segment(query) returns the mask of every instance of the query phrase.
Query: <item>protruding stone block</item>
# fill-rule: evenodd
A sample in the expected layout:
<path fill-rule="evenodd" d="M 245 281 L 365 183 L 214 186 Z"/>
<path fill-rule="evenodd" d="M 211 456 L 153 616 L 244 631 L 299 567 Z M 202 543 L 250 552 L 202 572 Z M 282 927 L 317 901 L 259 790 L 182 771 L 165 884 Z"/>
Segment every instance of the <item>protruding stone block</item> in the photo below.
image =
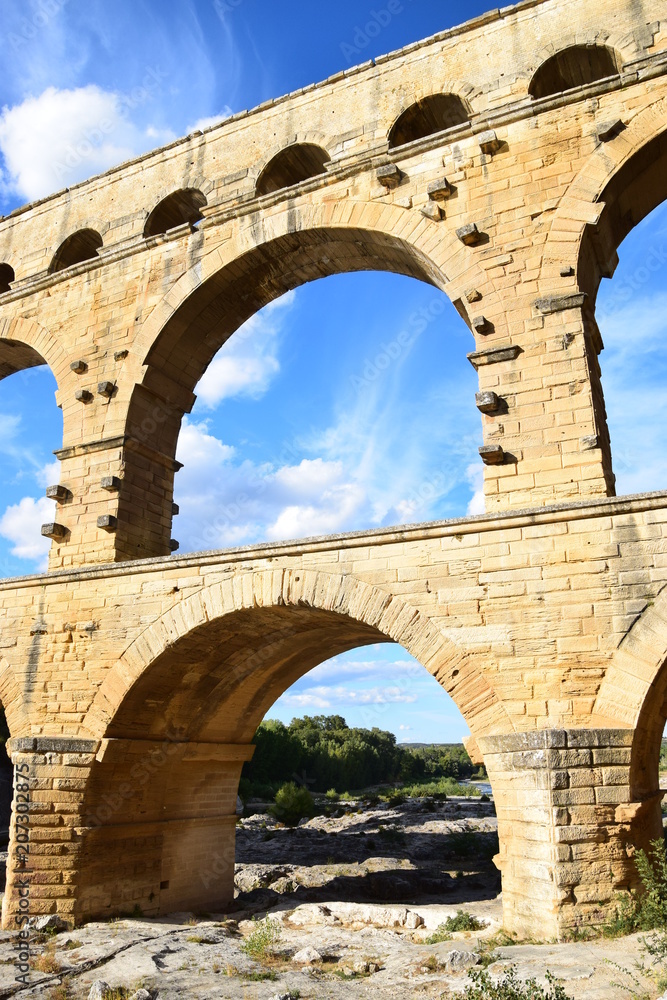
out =
<path fill-rule="evenodd" d="M 180 508 L 178 504 L 174 502 L 172 504 L 172 515 L 175 516 L 179 514 L 180 512 Z"/>
<path fill-rule="evenodd" d="M 81 374 L 85 373 L 88 369 L 88 364 L 83 360 L 79 359 L 71 363 L 70 366 L 71 371 L 77 374 Z"/>
<path fill-rule="evenodd" d="M 72 498 L 72 492 L 63 485 L 57 484 L 59 485 L 53 485 L 46 488 L 45 494 L 48 499 L 52 499 L 58 502 L 63 502 Z"/>
<path fill-rule="evenodd" d="M 174 552 L 178 550 L 180 546 L 180 542 L 173 538 L 171 539 L 170 540 L 170 552 Z"/>
<path fill-rule="evenodd" d="M 421 208 L 421 214 L 430 219 L 437 222 L 443 218 L 443 212 L 440 206 L 434 202 L 430 201 Z"/>
<path fill-rule="evenodd" d="M 108 381 L 98 382 L 98 389 L 97 387 L 98 394 L 106 398 L 110 398 L 113 396 L 116 389 L 115 383 Z"/>
<path fill-rule="evenodd" d="M 476 393 L 475 399 L 477 408 L 482 412 L 488 414 L 496 413 L 499 409 L 500 405 L 500 398 L 494 391 L 485 391 Z"/>
<path fill-rule="evenodd" d="M 566 277 L 571 277 L 575 275 L 575 271 L 574 267 L 570 266 L 563 266 L 560 270 L 560 276 L 565 278 Z"/>
<path fill-rule="evenodd" d="M 84 389 L 80 389 L 75 391 L 75 398 L 79 401 L 84 403 L 88 403 L 92 401 L 94 397 L 92 393 L 88 390 Z"/>
<path fill-rule="evenodd" d="M 456 234 L 459 240 L 467 246 L 475 246 L 480 242 L 482 234 L 480 232 L 476 223 L 470 223 L 457 229 Z"/>
<path fill-rule="evenodd" d="M 487 465 L 498 465 L 503 463 L 505 456 L 503 448 L 498 445 L 484 445 L 478 449 L 483 462 Z"/>
<path fill-rule="evenodd" d="M 400 169 L 394 164 L 387 164 L 377 168 L 376 176 L 379 183 L 387 189 L 394 189 L 399 186 L 402 176 Z"/>
<path fill-rule="evenodd" d="M 466 301 L 471 304 L 475 302 L 479 301 L 483 298 L 481 291 L 475 288 L 469 288 L 465 293 Z"/>
<path fill-rule="evenodd" d="M 610 141 L 618 135 L 625 127 L 622 119 L 614 119 L 599 124 L 596 129 L 596 134 L 599 141 L 603 143 Z"/>
<path fill-rule="evenodd" d="M 452 188 L 447 178 L 443 177 L 430 183 L 427 188 L 427 193 L 430 200 L 446 199 L 450 197 L 452 192 Z"/>
<path fill-rule="evenodd" d="M 521 348 L 517 345 L 509 345 L 502 347 L 498 347 L 486 349 L 478 352 L 471 352 L 466 356 L 476 370 L 483 366 L 513 360 L 517 358 L 521 352 Z"/>
<path fill-rule="evenodd" d="M 543 315 L 547 315 L 576 308 L 581 308 L 586 300 L 586 293 L 580 292 L 563 295 L 551 295 L 536 300 L 534 304 L 537 311 Z"/>
<path fill-rule="evenodd" d="M 41 534 L 46 537 L 52 538 L 54 540 L 61 540 L 66 537 L 68 530 L 64 525 L 54 522 L 50 522 L 42 525 L 41 528 Z"/>
<path fill-rule="evenodd" d="M 116 530 L 118 525 L 117 516 L 108 514 L 98 516 L 97 521 L 97 525 L 98 527 L 111 532 Z"/>
<path fill-rule="evenodd" d="M 498 139 L 495 130 L 488 130 L 481 133 L 478 137 L 480 148 L 483 153 L 491 155 L 498 151 L 502 145 L 502 141 Z"/>
<path fill-rule="evenodd" d="M 129 352 L 127 349 L 123 349 L 114 352 L 114 361 L 118 362 L 124 360 L 128 356 Z"/>
<path fill-rule="evenodd" d="M 120 490 L 122 483 L 121 479 L 116 476 L 107 476 L 102 478 L 100 485 L 102 489 L 111 492 L 116 492 Z"/>
<path fill-rule="evenodd" d="M 486 317 L 481 315 L 475 317 L 471 319 L 472 326 L 476 333 L 484 335 L 491 332 L 491 327 Z"/>

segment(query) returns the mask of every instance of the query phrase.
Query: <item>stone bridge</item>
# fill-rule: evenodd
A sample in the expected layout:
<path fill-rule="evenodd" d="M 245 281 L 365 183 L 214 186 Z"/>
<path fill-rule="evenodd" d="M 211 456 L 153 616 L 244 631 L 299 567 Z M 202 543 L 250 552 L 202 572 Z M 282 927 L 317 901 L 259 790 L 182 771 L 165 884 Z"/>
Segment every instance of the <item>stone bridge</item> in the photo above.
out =
<path fill-rule="evenodd" d="M 544 0 L 526 0 L 254 109 L 32 205 L 0 221 L 0 374 L 48 363 L 56 378 L 64 428 L 54 522 L 41 529 L 53 539 L 48 573 L 0 582 L 0 698 L 7 714 L 16 781 L 4 926 L 20 921 L 28 879 L 30 913 L 58 911 L 72 922 L 141 908 L 145 913 L 220 908 L 232 895 L 236 787 L 256 726 L 279 695 L 310 668 L 336 653 L 376 641 L 400 642 L 448 690 L 471 728 L 470 752 L 488 767 L 498 808 L 505 922 L 509 930 L 550 938 L 605 918 L 616 893 L 635 885 L 633 852 L 661 831 L 657 762 L 667 707 L 667 493 L 616 499 L 599 368 L 595 302 L 601 278 L 613 275 L 620 241 L 667 196 L 667 21 L 662 0 Z M 218 349 L 250 315 L 290 288 L 329 274 L 371 269 L 407 274 L 443 289 L 472 331 L 470 361 L 478 371 L 487 514 L 462 520 L 181 557 L 171 554 L 175 452 L 181 419 L 193 407 L 195 386 Z"/>

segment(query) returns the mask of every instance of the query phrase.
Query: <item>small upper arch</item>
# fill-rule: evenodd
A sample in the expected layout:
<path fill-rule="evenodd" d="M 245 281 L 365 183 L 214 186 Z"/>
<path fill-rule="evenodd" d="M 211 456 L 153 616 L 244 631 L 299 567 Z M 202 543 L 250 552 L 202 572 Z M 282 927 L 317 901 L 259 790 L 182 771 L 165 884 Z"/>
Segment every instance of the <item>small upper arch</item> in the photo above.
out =
<path fill-rule="evenodd" d="M 13 267 L 9 264 L 5 262 L 0 263 L 0 294 L 9 291 L 12 283 L 15 279 L 15 273 Z"/>
<path fill-rule="evenodd" d="M 618 52 L 609 46 L 600 44 L 577 44 L 564 48 L 547 58 L 536 70 L 529 84 L 529 94 L 534 100 L 552 96 L 614 76 L 620 72 L 622 61 Z"/>
<path fill-rule="evenodd" d="M 471 115 L 470 107 L 464 99 L 453 93 L 435 93 L 421 98 L 404 110 L 392 126 L 389 133 L 389 147 L 392 148 L 403 145 L 469 122 Z"/>
<path fill-rule="evenodd" d="M 75 232 L 65 239 L 56 252 L 48 269 L 49 275 L 80 263 L 96 258 L 103 245 L 103 239 L 99 232 L 88 227 Z"/>
<path fill-rule="evenodd" d="M 147 219 L 144 229 L 144 238 L 163 234 L 172 229 L 185 224 L 193 225 L 204 217 L 201 211 L 207 204 L 207 199 L 200 189 L 193 188 L 184 188 L 173 192 L 160 201 L 153 209 Z"/>
<path fill-rule="evenodd" d="M 330 161 L 329 153 L 321 146 L 311 142 L 296 142 L 282 149 L 267 163 L 260 173 L 256 186 L 256 195 L 261 196 L 295 185 L 316 176 L 326 174 L 326 166 Z"/>

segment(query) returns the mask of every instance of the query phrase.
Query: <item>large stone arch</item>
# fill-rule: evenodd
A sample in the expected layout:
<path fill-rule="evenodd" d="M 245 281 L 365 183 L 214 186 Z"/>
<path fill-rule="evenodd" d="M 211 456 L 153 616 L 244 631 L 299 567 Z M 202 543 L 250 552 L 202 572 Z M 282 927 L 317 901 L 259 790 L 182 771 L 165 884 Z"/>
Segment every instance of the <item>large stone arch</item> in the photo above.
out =
<path fill-rule="evenodd" d="M 630 803 L 616 818 L 630 825 L 632 844 L 647 848 L 651 841 L 661 837 L 663 831 L 660 805 L 663 797 L 659 779 L 659 758 L 667 714 L 667 586 L 665 586 L 638 617 L 617 648 L 606 672 L 595 705 L 592 721 L 600 726 L 629 731 L 627 758 Z"/>
<path fill-rule="evenodd" d="M 18 738 L 29 734 L 31 730 L 31 723 L 25 707 L 24 699 L 13 669 L 5 657 L 1 657 L 0 662 L 0 704 L 4 711 L 11 738 Z"/>
<path fill-rule="evenodd" d="M 438 287 L 455 300 L 459 289 L 478 284 L 485 280 L 473 256 L 450 228 L 427 219 L 421 213 L 396 206 L 360 201 L 323 202 L 317 205 L 298 200 L 229 222 L 209 238 L 204 225 L 198 237 L 214 241 L 209 248 L 205 241 L 200 258 L 174 284 L 143 321 L 125 363 L 125 375 L 114 396 L 117 407 L 124 407 L 125 463 L 124 489 L 117 508 L 116 550 L 128 557 L 169 554 L 174 461 L 183 414 L 193 409 L 195 386 L 220 347 L 249 317 L 278 296 L 302 284 L 331 274 L 367 270 L 383 270 L 415 277 Z M 139 534 L 130 525 L 151 489 L 163 511 Z"/>
<path fill-rule="evenodd" d="M 618 646 L 606 672 L 595 704 L 594 717 L 602 725 L 633 729 L 631 784 L 634 796 L 639 800 L 647 801 L 658 795 L 658 761 L 662 736 L 667 716 L 667 586 L 663 588 L 655 599 L 651 601 Z"/>
<path fill-rule="evenodd" d="M 422 267 L 430 272 L 429 279 L 452 298 L 456 298 L 461 289 L 487 279 L 474 256 L 464 250 L 452 229 L 432 221 L 415 211 L 397 206 L 352 199 L 314 204 L 306 201 L 299 203 L 296 199 L 287 205 L 280 205 L 229 224 L 222 232 L 219 243 L 203 253 L 201 259 L 177 280 L 143 320 L 132 349 L 132 358 L 138 373 L 148 362 L 151 351 L 155 351 L 164 329 L 177 312 L 204 283 L 226 268 L 236 267 L 245 256 L 253 251 L 271 250 L 271 245 L 284 236 L 313 233 L 320 236 L 323 244 L 329 231 L 351 231 L 362 236 L 369 251 L 375 249 L 375 256 L 367 255 L 365 269 L 383 269 L 383 250 L 385 259 L 391 246 L 400 246 L 406 255 L 411 252 L 421 258 Z M 345 268 L 323 261 L 319 277 L 342 272 Z M 389 241 L 383 247 L 374 237 L 387 236 Z M 406 263 L 406 269 L 398 273 L 412 273 Z M 395 265 L 384 269 L 399 270 Z"/>
<path fill-rule="evenodd" d="M 336 652 L 377 641 L 398 641 L 414 655 L 451 694 L 475 733 L 512 731 L 512 722 L 477 666 L 416 607 L 384 590 L 351 576 L 294 568 L 261 570 L 232 575 L 186 597 L 159 618 L 131 643 L 99 688 L 85 722 L 94 756 L 77 808 L 78 843 L 75 857 L 77 885 L 75 920 L 117 912 L 130 897 L 147 913 L 163 913 L 185 907 L 216 908 L 233 895 L 235 802 L 242 763 L 251 757 L 253 731 L 274 700 L 298 676 Z M 211 677 L 202 684 L 200 672 L 211 668 Z M 214 665 L 222 659 L 221 675 L 214 675 Z M 215 878 L 204 878 L 214 868 Z"/>
<path fill-rule="evenodd" d="M 440 632 L 427 616 L 403 599 L 351 576 L 292 569 L 245 573 L 207 587 L 186 598 L 163 615 L 132 642 L 109 673 L 97 692 L 85 721 L 85 731 L 95 738 L 104 738 L 113 728 L 113 721 L 135 686 L 161 656 L 182 640 L 211 624 L 248 610 L 291 608 L 333 613 L 350 622 L 368 628 L 367 641 L 392 641 L 400 644 L 418 660 L 448 692 L 464 716 L 474 736 L 514 731 L 513 722 L 474 660 Z"/>
<path fill-rule="evenodd" d="M 0 316 L 0 379 L 19 371 L 45 364 L 49 366 L 56 380 L 58 387 L 57 400 L 67 375 L 67 365 L 68 359 L 58 339 L 45 327 L 34 320 L 8 315 Z M 9 314 L 11 306 L 6 310 Z"/>
<path fill-rule="evenodd" d="M 582 272 L 582 248 L 586 235 L 593 237 L 607 206 L 603 200 L 604 193 L 620 171 L 635 159 L 640 170 L 640 157 L 650 144 L 666 134 L 667 98 L 663 97 L 628 120 L 609 141 L 598 141 L 595 149 L 587 159 L 561 201 L 552 221 L 542 260 L 541 280 L 551 288 L 558 273 L 570 264 L 573 276 L 572 284 L 589 295 L 594 302 L 600 278 L 604 276 L 610 277 L 615 267 L 615 246 L 605 245 L 597 247 L 598 272 L 593 280 Z M 642 216 L 633 221 L 634 226 L 641 220 Z M 595 130 L 596 126 L 593 122 L 590 129 Z"/>

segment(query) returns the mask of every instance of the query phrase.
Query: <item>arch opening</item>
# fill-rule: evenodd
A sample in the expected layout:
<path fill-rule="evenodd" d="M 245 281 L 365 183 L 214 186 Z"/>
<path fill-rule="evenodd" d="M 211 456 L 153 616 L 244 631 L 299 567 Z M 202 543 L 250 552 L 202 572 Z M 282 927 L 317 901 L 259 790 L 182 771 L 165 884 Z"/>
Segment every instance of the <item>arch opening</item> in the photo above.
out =
<path fill-rule="evenodd" d="M 90 229 L 82 229 L 72 234 L 64 240 L 56 252 L 48 269 L 49 274 L 55 273 L 65 269 L 95 258 L 103 245 L 103 239 L 97 231 Z"/>
<path fill-rule="evenodd" d="M 596 301 L 601 280 L 614 276 L 618 262 L 618 249 L 631 232 L 659 206 L 667 200 L 667 130 L 661 132 L 635 152 L 613 175 L 597 198 L 597 202 L 604 206 L 598 225 L 586 227 L 579 254 L 578 273 L 580 287 L 589 294 L 592 302 Z"/>
<path fill-rule="evenodd" d="M 263 196 L 282 189 L 291 187 L 306 180 L 326 173 L 326 165 L 331 161 L 327 151 L 314 143 L 295 143 L 277 153 L 263 168 L 256 185 L 256 196 Z"/>
<path fill-rule="evenodd" d="M 534 74 L 529 85 L 529 94 L 534 99 L 547 98 L 583 86 L 591 84 L 618 74 L 621 68 L 620 56 L 614 49 L 601 45 L 574 45 L 566 48 L 556 53 L 545 61 Z"/>
<path fill-rule="evenodd" d="M 174 228 L 187 224 L 192 226 L 203 218 L 201 210 L 207 203 L 206 197 L 201 191 L 191 188 L 175 191 L 159 202 L 151 212 L 145 224 L 144 233 L 145 238 L 164 234 Z"/>
<path fill-rule="evenodd" d="M 57 521 L 55 504 L 44 495 L 47 486 L 59 484 L 61 464 L 54 458 L 52 449 L 61 447 L 63 436 L 63 417 L 55 399 L 57 384 L 51 368 L 31 344 L 0 337 L 0 434 L 3 444 L 0 454 L 0 478 L 3 483 L 3 504 L 0 510 L 0 577 L 16 576 L 46 569 L 50 540 L 41 534 L 41 524 Z"/>
<path fill-rule="evenodd" d="M 446 279 L 419 249 L 394 236 L 358 228 L 332 227 L 294 232 L 250 250 L 200 284 L 175 311 L 169 308 L 168 317 L 145 355 L 146 372 L 142 383 L 134 389 L 126 424 L 128 434 L 148 445 L 165 458 L 148 473 L 154 478 L 148 481 L 142 470 L 136 471 L 150 492 L 152 481 L 164 479 L 165 464 L 174 462 L 183 415 L 191 410 L 195 399 L 194 390 L 222 345 L 256 313 L 288 292 L 323 277 L 338 274 L 374 271 L 403 274 L 441 288 Z M 163 491 L 158 501 L 166 507 L 161 547 L 148 552 L 138 547 L 137 554 L 152 555 L 168 554 L 170 545 L 171 497 L 165 501 Z M 135 519 L 137 513 L 121 495 L 118 513 L 119 522 Z"/>
<path fill-rule="evenodd" d="M 145 362 L 151 370 L 159 370 L 177 383 L 192 391 L 217 351 L 244 322 L 269 303 L 304 284 L 332 275 L 362 271 L 381 271 L 406 275 L 442 288 L 447 279 L 428 258 L 416 248 L 398 237 L 355 227 L 328 227 L 300 231 L 279 237 L 249 251 L 202 283 L 167 320 L 146 355 Z M 150 386 L 150 372 L 145 383 Z"/>
<path fill-rule="evenodd" d="M 252 760 L 244 764 L 239 790 L 244 808 L 237 826 L 236 855 L 237 905 L 257 896 L 253 878 L 259 860 L 284 866 L 292 882 L 266 886 L 269 899 L 275 894 L 294 907 L 304 900 L 327 903 L 400 901 L 412 907 L 441 898 L 457 901 L 496 897 L 501 879 L 490 858 L 499 851 L 488 775 L 470 760 L 461 741 L 468 728 L 447 694 L 429 674 L 398 645 L 386 644 L 355 649 L 320 664 L 289 688 L 272 707 L 254 737 L 255 750 Z M 464 818 L 468 832 L 465 845 L 457 834 L 433 825 Z M 258 812 L 263 815 L 271 838 L 258 843 Z M 298 823 L 300 834 L 296 843 L 291 828 Z M 304 886 L 314 886 L 305 897 Z"/>
<path fill-rule="evenodd" d="M 168 319 L 146 358 L 148 367 L 144 385 L 135 392 L 128 427 L 163 454 L 186 464 L 175 480 L 175 500 L 180 512 L 172 531 L 181 551 L 194 551 L 269 539 L 275 540 L 461 515 L 483 509 L 478 448 L 480 415 L 474 404 L 477 378 L 465 355 L 472 346 L 470 331 L 441 288 L 446 278 L 418 249 L 391 235 L 341 227 L 292 233 L 248 252 L 201 284 Z M 164 375 L 183 390 L 183 409 L 188 415 L 182 428 L 177 395 L 172 388 L 170 407 L 164 406 Z M 364 462 L 360 428 L 367 426 L 377 439 L 373 462 Z M 422 386 L 411 409 L 405 401 L 419 378 Z M 316 444 L 318 436 L 339 441 L 341 449 Z M 219 473 L 220 461 L 233 451 L 236 456 Z M 440 425 L 427 436 L 424 428 L 435 418 Z M 392 455 L 406 455 L 400 470 Z M 432 364 L 445 351 L 446 366 Z M 204 469 L 200 456 L 207 452 L 211 459 Z M 319 494 L 313 493 L 316 476 L 322 484 Z M 398 436 L 399 422 L 410 429 Z"/>
<path fill-rule="evenodd" d="M 237 792 L 243 762 L 251 757 L 253 735 L 272 704 L 298 679 L 334 654 L 394 641 L 378 626 L 351 615 L 331 591 L 323 603 L 341 604 L 339 611 L 326 610 L 295 594 L 290 602 L 242 608 L 195 626 L 176 641 L 167 642 L 147 666 L 114 705 L 106 704 L 105 746 L 93 767 L 83 806 L 86 869 L 82 870 L 78 920 L 118 911 L 124 898 L 136 898 L 144 913 L 163 913 L 189 906 L 221 908 L 232 898 Z M 442 661 L 428 644 L 429 626 L 412 618 L 408 632 L 431 660 L 429 672 L 445 671 L 453 658 L 461 665 L 460 654 L 453 649 L 442 650 Z M 116 857 L 129 835 L 133 846 L 125 858 Z M 216 876 L 208 882 L 202 875 L 216 858 Z M 105 844 L 103 865 L 98 847 Z M 294 573 L 294 584 L 298 589 L 300 573 Z M 100 691 L 100 705 L 105 705 L 105 691 Z M 136 853 L 144 858 L 138 870 Z M 433 643 L 442 642 L 433 630 Z"/>
<path fill-rule="evenodd" d="M 15 279 L 15 273 L 13 268 L 7 263 L 0 263 L 0 294 L 1 294 L 10 290 L 11 284 Z"/>
<path fill-rule="evenodd" d="M 661 133 L 630 157 L 606 184 L 598 199 L 604 206 L 598 225 L 585 228 L 579 255 L 579 284 L 595 306 L 595 317 L 605 348 L 600 357 L 601 382 L 605 393 L 603 409 L 609 428 L 618 494 L 632 494 L 664 489 L 667 458 L 662 421 L 657 417 L 667 404 L 664 387 L 667 376 L 667 355 L 663 349 L 667 325 L 664 320 L 667 291 L 665 280 L 667 221 L 667 132 Z"/>
<path fill-rule="evenodd" d="M 394 123 L 389 134 L 389 147 L 394 148 L 467 123 L 470 119 L 470 111 L 467 105 L 459 95 L 448 93 L 432 94 L 419 100 L 405 110 Z"/>

